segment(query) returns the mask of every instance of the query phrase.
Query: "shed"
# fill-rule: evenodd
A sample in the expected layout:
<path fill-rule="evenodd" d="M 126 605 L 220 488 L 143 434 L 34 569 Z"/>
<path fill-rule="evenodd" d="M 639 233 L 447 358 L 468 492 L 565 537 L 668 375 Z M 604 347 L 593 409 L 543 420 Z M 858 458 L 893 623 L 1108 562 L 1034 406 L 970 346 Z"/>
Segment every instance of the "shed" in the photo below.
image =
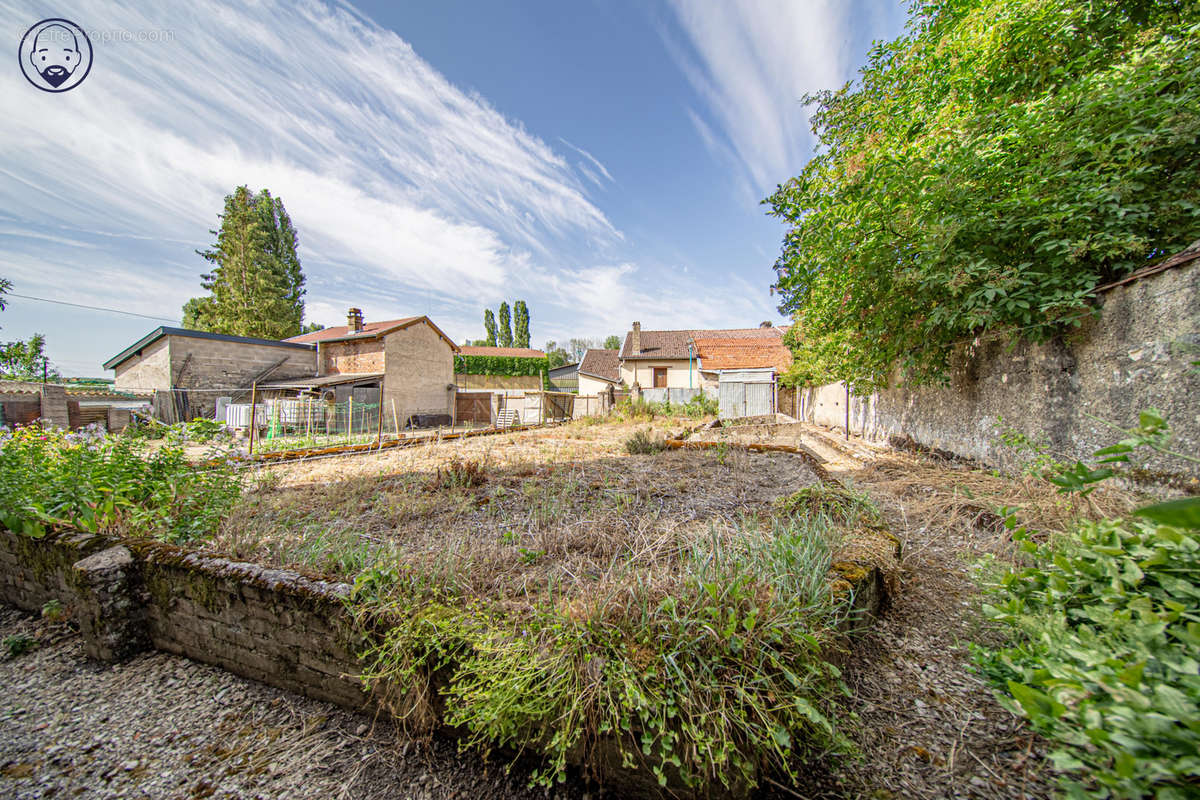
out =
<path fill-rule="evenodd" d="M 776 410 L 776 383 L 775 370 L 771 368 L 720 370 L 719 375 L 718 389 L 719 403 L 719 417 L 726 419 L 773 414 Z"/>

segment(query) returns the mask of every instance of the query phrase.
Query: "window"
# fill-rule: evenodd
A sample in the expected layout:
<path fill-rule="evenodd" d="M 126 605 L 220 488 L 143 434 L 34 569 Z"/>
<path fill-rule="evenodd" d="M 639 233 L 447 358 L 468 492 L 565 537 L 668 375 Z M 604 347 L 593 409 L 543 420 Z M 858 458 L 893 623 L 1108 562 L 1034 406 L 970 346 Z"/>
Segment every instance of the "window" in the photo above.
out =
<path fill-rule="evenodd" d="M 668 384 L 667 381 L 667 376 L 668 368 L 664 367 L 655 367 L 653 370 L 653 388 L 666 388 Z"/>

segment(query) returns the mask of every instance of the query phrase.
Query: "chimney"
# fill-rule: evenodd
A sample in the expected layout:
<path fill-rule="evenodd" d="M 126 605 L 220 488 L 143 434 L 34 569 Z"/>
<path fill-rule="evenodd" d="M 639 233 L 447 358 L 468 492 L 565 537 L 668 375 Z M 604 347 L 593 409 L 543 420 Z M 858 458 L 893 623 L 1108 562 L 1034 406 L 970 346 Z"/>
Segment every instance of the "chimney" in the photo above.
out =
<path fill-rule="evenodd" d="M 636 321 L 632 323 L 631 346 L 631 355 L 637 356 L 641 354 L 641 329 L 640 322 Z"/>
<path fill-rule="evenodd" d="M 361 309 L 357 308 L 350 308 L 347 317 L 347 323 L 351 333 L 356 333 L 363 330 L 363 315 Z"/>

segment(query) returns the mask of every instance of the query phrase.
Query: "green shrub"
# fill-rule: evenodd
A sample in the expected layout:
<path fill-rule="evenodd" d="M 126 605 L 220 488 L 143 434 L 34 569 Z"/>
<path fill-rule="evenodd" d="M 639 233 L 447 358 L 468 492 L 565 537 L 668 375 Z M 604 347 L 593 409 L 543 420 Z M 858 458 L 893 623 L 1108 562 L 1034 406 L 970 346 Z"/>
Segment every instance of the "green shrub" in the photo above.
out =
<path fill-rule="evenodd" d="M 972 647 L 979 669 L 1002 690 L 1000 701 L 1060 746 L 1051 756 L 1070 798 L 1153 798 L 1165 800 L 1200 796 L 1200 539 L 1200 498 L 1188 497 L 1140 508 L 1133 519 L 1110 519 L 1081 523 L 1073 533 L 1042 541 L 1006 511 L 1006 523 L 1022 552 L 1023 564 L 985 572 L 985 613 L 1010 635 L 1003 648 Z M 1145 445 L 1165 453 L 1170 432 L 1160 414 L 1152 409 L 1141 414 L 1138 427 L 1118 444 L 1097 452 L 1100 466 L 1062 465 L 1046 478 L 1065 492 L 1087 494 L 1125 463 L 1134 449 Z"/>
<path fill-rule="evenodd" d="M 203 469 L 185 460 L 182 445 L 170 438 L 153 450 L 141 450 L 137 439 L 109 435 L 94 427 L 73 433 L 33 426 L 0 432 L 0 522 L 12 530 L 40 538 L 49 528 L 95 531 L 118 529 L 180 542 L 209 535 L 240 494 L 243 482 L 229 458 L 215 458 Z"/>
<path fill-rule="evenodd" d="M 7 636 L 0 642 L 3 646 L 9 658 L 15 658 L 28 652 L 34 648 L 36 642 L 33 638 L 26 634 L 21 633 Z"/>
<path fill-rule="evenodd" d="M 1200 683 L 1197 656 L 1200 651 L 1200 531 L 1149 522 L 1108 520 L 1081 525 L 1076 534 L 1038 544 L 1020 527 L 1015 532 L 1030 565 L 1001 572 L 987 590 L 986 614 L 1007 628 L 1012 641 L 1002 650 L 974 649 L 985 674 L 1009 692 L 1000 699 L 1013 712 L 1027 717 L 1034 727 L 1062 746 L 1052 756 L 1057 767 L 1068 774 L 1065 784 L 1071 797 L 1168 798 L 1195 797 L 1200 764 Z"/>
<path fill-rule="evenodd" d="M 706 393 L 700 393 L 687 402 L 683 407 L 684 412 L 690 417 L 695 418 L 699 418 L 707 416 L 716 416 L 719 412 L 719 406 L 718 399 Z"/>
<path fill-rule="evenodd" d="M 633 455 L 647 455 L 661 452 L 667 448 L 664 439 L 652 437 L 648 430 L 638 430 L 624 441 L 624 448 L 627 453 Z"/>

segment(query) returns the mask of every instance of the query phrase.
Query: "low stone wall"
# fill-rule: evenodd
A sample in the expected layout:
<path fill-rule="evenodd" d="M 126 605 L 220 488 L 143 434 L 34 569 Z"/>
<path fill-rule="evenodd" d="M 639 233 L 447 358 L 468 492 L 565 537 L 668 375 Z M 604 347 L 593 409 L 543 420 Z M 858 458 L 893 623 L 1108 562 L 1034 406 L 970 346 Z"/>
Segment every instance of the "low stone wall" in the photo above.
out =
<path fill-rule="evenodd" d="M 995 466 L 1010 467 L 1010 454 L 998 439 L 1003 427 L 1010 427 L 1035 440 L 1045 440 L 1061 460 L 1089 460 L 1093 452 L 1123 437 L 1104 422 L 1127 428 L 1134 426 L 1142 409 L 1160 408 L 1174 432 L 1172 450 L 1192 454 L 1200 451 L 1200 374 L 1190 363 L 1200 358 L 1200 264 L 1197 260 L 1103 292 L 1099 313 L 1063 337 L 1041 344 L 988 340 L 956 353 L 951 362 L 949 386 L 912 389 L 900 386 L 866 397 L 850 397 L 850 431 L 877 440 L 900 439 Z M 840 383 L 802 391 L 798 409 L 802 420 L 840 429 L 845 428 L 845 388 Z M 1196 466 L 1186 460 L 1156 454 L 1148 460 L 1149 479 L 1196 481 Z"/>
<path fill-rule="evenodd" d="M 350 591 L 348 585 L 310 580 L 293 572 L 198 555 L 172 546 L 154 543 L 134 544 L 131 550 L 107 537 L 75 533 L 50 534 L 38 541 L 0 528 L 0 601 L 37 613 L 51 598 L 60 600 L 80 623 L 86 653 L 96 658 L 113 661 L 150 646 L 228 669 L 236 674 L 354 710 L 366 707 L 370 698 L 361 688 L 355 654 L 360 645 L 341 599 Z"/>

